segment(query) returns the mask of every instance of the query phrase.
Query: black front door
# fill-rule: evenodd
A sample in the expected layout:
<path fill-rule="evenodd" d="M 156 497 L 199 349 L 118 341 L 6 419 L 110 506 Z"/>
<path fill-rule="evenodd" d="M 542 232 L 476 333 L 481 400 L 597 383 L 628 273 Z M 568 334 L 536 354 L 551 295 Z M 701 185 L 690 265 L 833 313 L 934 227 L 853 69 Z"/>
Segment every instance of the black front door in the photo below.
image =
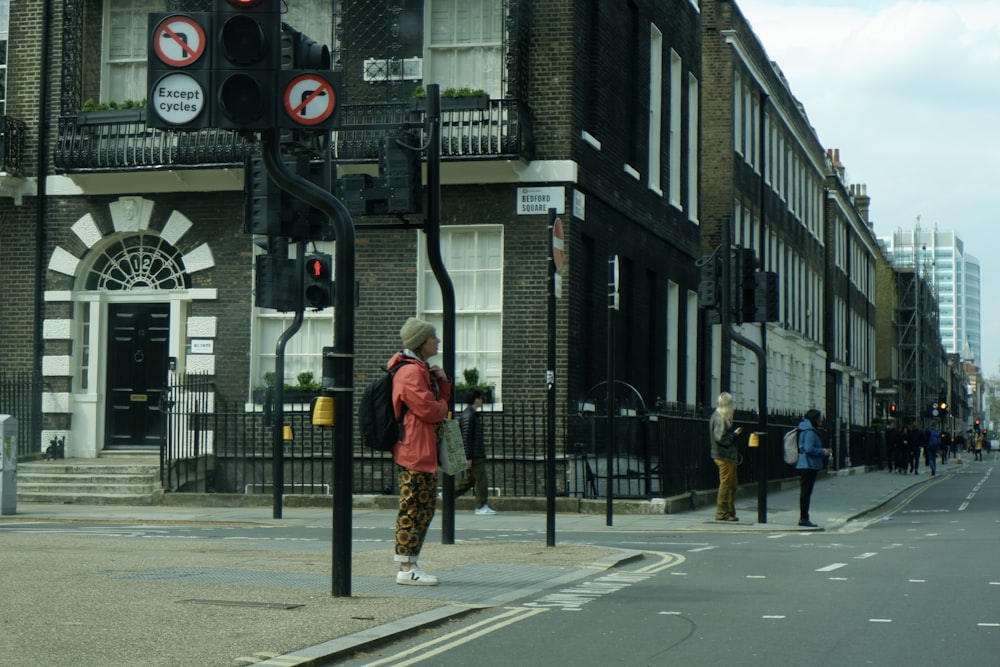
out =
<path fill-rule="evenodd" d="M 160 398 L 167 379 L 169 323 L 169 304 L 111 304 L 109 308 L 107 399 L 105 449 L 158 449 L 165 435 L 165 422 L 161 413 Z"/>

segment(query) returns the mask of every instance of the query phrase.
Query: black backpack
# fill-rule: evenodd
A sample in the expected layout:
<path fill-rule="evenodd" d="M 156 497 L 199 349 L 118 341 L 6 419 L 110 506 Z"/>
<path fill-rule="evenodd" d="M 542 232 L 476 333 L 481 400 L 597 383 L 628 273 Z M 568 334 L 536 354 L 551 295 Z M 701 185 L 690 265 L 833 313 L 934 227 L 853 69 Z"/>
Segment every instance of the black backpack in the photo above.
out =
<path fill-rule="evenodd" d="M 404 402 L 398 418 L 394 413 L 392 401 L 392 387 L 394 374 L 402 366 L 412 362 L 400 361 L 378 378 L 367 385 L 362 395 L 358 410 L 358 417 L 362 441 L 364 445 L 377 451 L 388 452 L 400 438 L 401 423 L 407 408 Z"/>

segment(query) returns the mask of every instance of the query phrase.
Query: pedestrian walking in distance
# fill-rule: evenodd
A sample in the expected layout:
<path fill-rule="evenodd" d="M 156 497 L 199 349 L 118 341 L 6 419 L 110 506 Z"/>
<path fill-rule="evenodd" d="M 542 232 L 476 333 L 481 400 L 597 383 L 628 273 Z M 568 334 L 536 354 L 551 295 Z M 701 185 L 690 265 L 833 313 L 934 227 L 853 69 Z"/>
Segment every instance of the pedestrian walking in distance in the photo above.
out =
<path fill-rule="evenodd" d="M 462 482 L 455 488 L 455 498 L 459 497 L 474 488 L 476 506 L 475 515 L 495 515 L 496 511 L 489 507 L 488 502 L 489 483 L 486 458 L 485 442 L 480 411 L 483 403 L 484 392 L 476 387 L 469 391 L 470 402 L 459 416 L 459 421 L 467 458 L 467 467 Z"/>
<path fill-rule="evenodd" d="M 398 478 L 400 493 L 395 533 L 394 560 L 400 564 L 396 584 L 429 586 L 438 584 L 438 578 L 426 573 L 418 566 L 418 558 L 436 509 L 438 460 L 437 451 L 439 425 L 447 416 L 452 384 L 444 370 L 438 365 L 429 365 L 428 360 L 438 354 L 439 341 L 433 325 L 416 318 L 409 318 L 401 328 L 400 335 L 404 347 L 387 362 L 388 369 L 401 362 L 408 362 L 399 367 L 393 378 L 392 403 L 396 415 L 403 415 L 399 440 L 392 448 L 393 459 L 399 467 Z"/>
<path fill-rule="evenodd" d="M 711 456 L 719 470 L 719 483 L 715 520 L 737 522 L 734 505 L 736 492 L 738 485 L 737 471 L 738 465 L 738 452 L 735 439 L 742 431 L 742 427 L 733 427 L 734 410 L 732 394 L 724 392 L 717 397 L 716 408 L 710 418 L 709 427 Z"/>
<path fill-rule="evenodd" d="M 800 519 L 798 525 L 805 527 L 818 527 L 810 519 L 810 512 L 811 496 L 819 471 L 823 468 L 825 457 L 830 456 L 832 451 L 824 447 L 818 430 L 822 425 L 824 421 L 822 414 L 817 409 L 810 409 L 798 426 L 799 432 L 798 444 L 799 448 L 799 459 L 796 466 L 800 476 Z"/>

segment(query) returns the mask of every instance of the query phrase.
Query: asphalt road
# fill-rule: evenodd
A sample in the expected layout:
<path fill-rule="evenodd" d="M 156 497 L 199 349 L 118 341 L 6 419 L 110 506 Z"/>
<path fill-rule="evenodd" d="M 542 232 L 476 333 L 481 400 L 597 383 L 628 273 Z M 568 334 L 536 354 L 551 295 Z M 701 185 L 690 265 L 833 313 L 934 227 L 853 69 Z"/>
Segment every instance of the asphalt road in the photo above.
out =
<path fill-rule="evenodd" d="M 496 609 L 359 654 L 338 665 L 517 665 L 547 667 L 556 664 L 641 666 L 646 665 L 886 665 L 996 664 L 1000 633 L 1000 482 L 988 466 L 951 471 L 910 490 L 891 505 L 838 532 L 639 535 L 645 558 L 505 607 Z"/>

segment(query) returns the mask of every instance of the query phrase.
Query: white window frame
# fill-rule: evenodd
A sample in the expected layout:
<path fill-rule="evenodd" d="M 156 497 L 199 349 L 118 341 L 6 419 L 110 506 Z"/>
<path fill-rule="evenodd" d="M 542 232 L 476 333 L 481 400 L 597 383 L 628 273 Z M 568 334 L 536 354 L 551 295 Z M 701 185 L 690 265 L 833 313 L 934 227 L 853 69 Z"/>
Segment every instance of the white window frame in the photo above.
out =
<path fill-rule="evenodd" d="M 456 306 L 455 381 L 461 382 L 463 369 L 474 367 L 478 369 L 481 383 L 494 383 L 494 408 L 502 398 L 504 225 L 479 225 L 447 226 L 441 228 L 441 250 L 443 259 L 455 289 Z M 417 283 L 417 315 L 441 329 L 443 318 L 443 309 L 437 282 L 427 259 L 426 236 L 420 232 L 418 236 Z M 492 258 L 496 264 L 483 266 L 483 256 L 477 252 L 461 254 L 461 261 L 468 263 L 462 267 L 455 256 L 449 261 L 452 243 L 457 235 L 474 235 L 472 241 L 478 249 L 481 243 L 497 243 Z M 492 303 L 484 303 L 484 299 L 490 299 Z"/>
<path fill-rule="evenodd" d="M 116 101 L 120 103 L 128 100 L 139 101 L 146 98 L 146 85 L 148 29 L 148 13 L 163 11 L 162 3 L 157 0 L 110 0 L 104 3 L 102 51 L 102 70 L 100 96 L 102 102 Z M 116 58 L 112 52 L 112 47 L 125 48 L 129 51 Z M 117 30 L 113 30 L 112 21 L 122 21 L 122 26 Z"/>
<path fill-rule="evenodd" d="M 662 196 L 661 177 L 662 120 L 663 104 L 663 73 L 662 68 L 663 46 L 663 36 L 661 32 L 656 26 L 651 24 L 650 29 L 650 61 L 649 92 L 650 98 L 648 136 L 648 169 L 647 184 L 649 189 Z M 673 143 L 673 136 L 669 140 Z M 674 174 L 669 176 L 673 180 Z"/>
<path fill-rule="evenodd" d="M 424 84 L 438 83 L 443 90 L 449 88 L 484 89 L 493 98 L 501 98 L 503 58 L 502 43 L 504 26 L 503 3 L 499 0 L 430 0 L 424 4 Z M 463 63 L 463 73 L 456 72 L 455 63 Z"/>
<path fill-rule="evenodd" d="M 669 173 L 669 198 L 671 205 L 680 210 L 682 209 L 681 197 L 682 133 L 682 61 L 680 56 L 675 50 L 670 49 L 670 96 Z"/>
<path fill-rule="evenodd" d="M 688 73 L 688 126 L 687 137 L 688 141 L 687 164 L 687 209 L 688 219 L 699 225 L 700 215 L 699 187 L 700 173 L 699 115 L 700 95 L 700 83 L 694 73 Z"/>

